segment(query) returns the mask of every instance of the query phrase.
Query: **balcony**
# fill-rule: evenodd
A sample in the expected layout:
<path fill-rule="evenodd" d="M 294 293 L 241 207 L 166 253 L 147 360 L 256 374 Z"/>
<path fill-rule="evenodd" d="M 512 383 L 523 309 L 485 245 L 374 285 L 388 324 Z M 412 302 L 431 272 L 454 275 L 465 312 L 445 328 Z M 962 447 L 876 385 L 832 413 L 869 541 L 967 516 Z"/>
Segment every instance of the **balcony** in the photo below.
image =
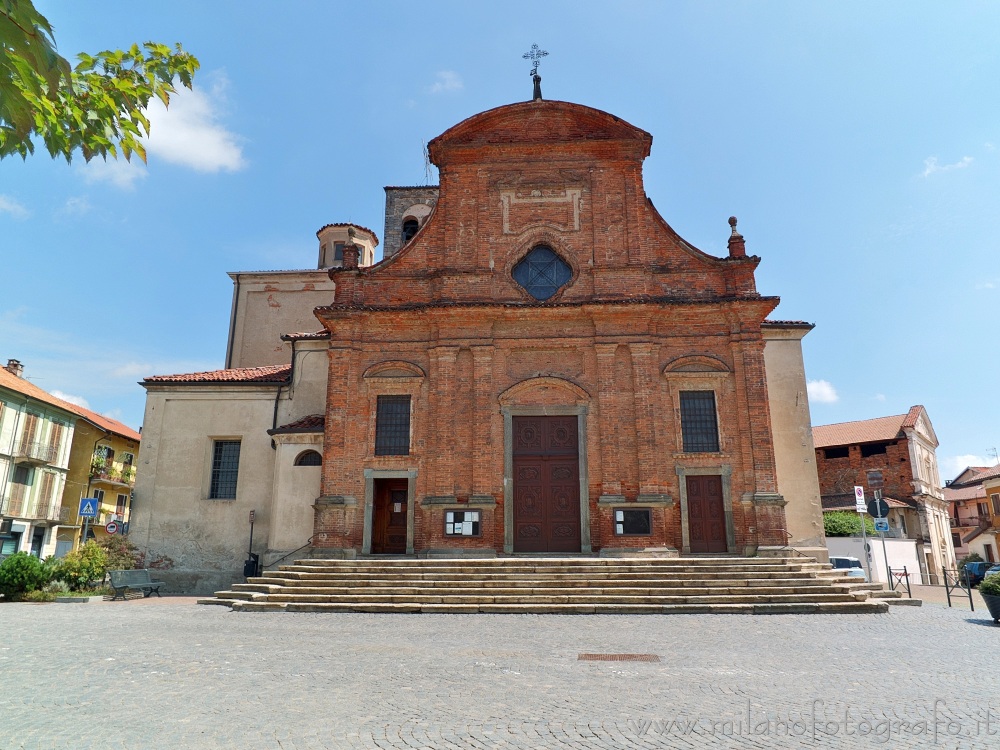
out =
<path fill-rule="evenodd" d="M 950 517 L 950 524 L 951 528 L 985 528 L 990 526 L 991 520 L 987 514 L 980 516 L 975 516 L 964 518 L 960 518 Z"/>
<path fill-rule="evenodd" d="M 58 447 L 47 443 L 37 442 L 21 443 L 15 449 L 13 457 L 15 464 L 43 465 L 48 464 L 54 464 L 58 457 Z"/>
<path fill-rule="evenodd" d="M 91 466 L 91 480 L 95 482 L 100 482 L 121 487 L 133 487 L 135 478 L 135 468 L 131 466 L 126 466 L 122 468 L 111 467 L 111 468 L 96 463 Z"/>

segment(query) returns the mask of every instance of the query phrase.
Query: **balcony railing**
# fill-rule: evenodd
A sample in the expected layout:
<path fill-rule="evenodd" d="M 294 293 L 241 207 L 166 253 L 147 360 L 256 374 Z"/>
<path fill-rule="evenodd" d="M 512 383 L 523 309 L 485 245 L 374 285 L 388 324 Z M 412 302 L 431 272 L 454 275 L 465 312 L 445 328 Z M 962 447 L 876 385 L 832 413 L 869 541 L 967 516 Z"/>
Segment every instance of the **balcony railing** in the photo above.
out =
<path fill-rule="evenodd" d="M 990 525 L 990 516 L 986 515 L 979 515 L 966 518 L 950 518 L 950 524 L 952 528 L 971 528 L 978 527 L 985 528 Z"/>
<path fill-rule="evenodd" d="M 97 481 L 102 481 L 120 485 L 133 486 L 135 478 L 135 467 L 127 466 L 121 469 L 115 468 L 109 468 L 96 464 L 91 467 L 91 479 Z"/>
<path fill-rule="evenodd" d="M 26 463 L 51 464 L 56 462 L 58 455 L 58 447 L 47 443 L 39 442 L 21 443 L 14 451 L 14 459 L 15 463 Z"/>

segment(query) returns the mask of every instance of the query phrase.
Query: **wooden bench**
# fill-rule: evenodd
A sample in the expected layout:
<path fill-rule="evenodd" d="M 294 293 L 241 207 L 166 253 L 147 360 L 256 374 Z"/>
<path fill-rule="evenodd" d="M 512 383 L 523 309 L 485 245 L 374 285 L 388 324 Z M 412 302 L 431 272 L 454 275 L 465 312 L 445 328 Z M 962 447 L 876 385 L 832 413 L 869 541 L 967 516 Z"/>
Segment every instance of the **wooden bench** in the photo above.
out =
<path fill-rule="evenodd" d="M 134 569 L 132 570 L 109 570 L 111 585 L 115 592 L 112 601 L 121 596 L 122 600 L 126 599 L 125 593 L 127 589 L 131 589 L 144 592 L 144 598 L 155 592 L 158 597 L 160 596 L 159 589 L 164 583 L 160 581 L 151 580 L 148 569 Z"/>

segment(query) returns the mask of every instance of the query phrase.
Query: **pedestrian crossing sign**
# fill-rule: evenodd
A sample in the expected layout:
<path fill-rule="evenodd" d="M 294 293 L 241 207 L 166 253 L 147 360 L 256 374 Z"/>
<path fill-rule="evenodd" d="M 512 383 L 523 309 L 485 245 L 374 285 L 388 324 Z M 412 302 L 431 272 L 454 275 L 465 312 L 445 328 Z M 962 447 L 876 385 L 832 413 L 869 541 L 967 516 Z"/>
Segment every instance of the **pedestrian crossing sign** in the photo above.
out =
<path fill-rule="evenodd" d="M 80 500 L 79 517 L 96 518 L 99 505 L 97 498 L 84 498 Z"/>

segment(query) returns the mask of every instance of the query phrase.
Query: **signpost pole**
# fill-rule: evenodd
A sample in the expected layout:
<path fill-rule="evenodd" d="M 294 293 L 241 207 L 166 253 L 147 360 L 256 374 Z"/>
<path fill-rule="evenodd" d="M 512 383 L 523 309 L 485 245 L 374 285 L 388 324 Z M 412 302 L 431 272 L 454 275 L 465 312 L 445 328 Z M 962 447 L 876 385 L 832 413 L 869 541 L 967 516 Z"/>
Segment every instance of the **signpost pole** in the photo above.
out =
<path fill-rule="evenodd" d="M 869 582 L 873 581 L 866 533 L 865 514 L 866 510 L 864 488 L 860 486 L 855 486 L 854 488 L 856 499 L 856 507 L 861 523 L 864 558 L 864 562 Z"/>

